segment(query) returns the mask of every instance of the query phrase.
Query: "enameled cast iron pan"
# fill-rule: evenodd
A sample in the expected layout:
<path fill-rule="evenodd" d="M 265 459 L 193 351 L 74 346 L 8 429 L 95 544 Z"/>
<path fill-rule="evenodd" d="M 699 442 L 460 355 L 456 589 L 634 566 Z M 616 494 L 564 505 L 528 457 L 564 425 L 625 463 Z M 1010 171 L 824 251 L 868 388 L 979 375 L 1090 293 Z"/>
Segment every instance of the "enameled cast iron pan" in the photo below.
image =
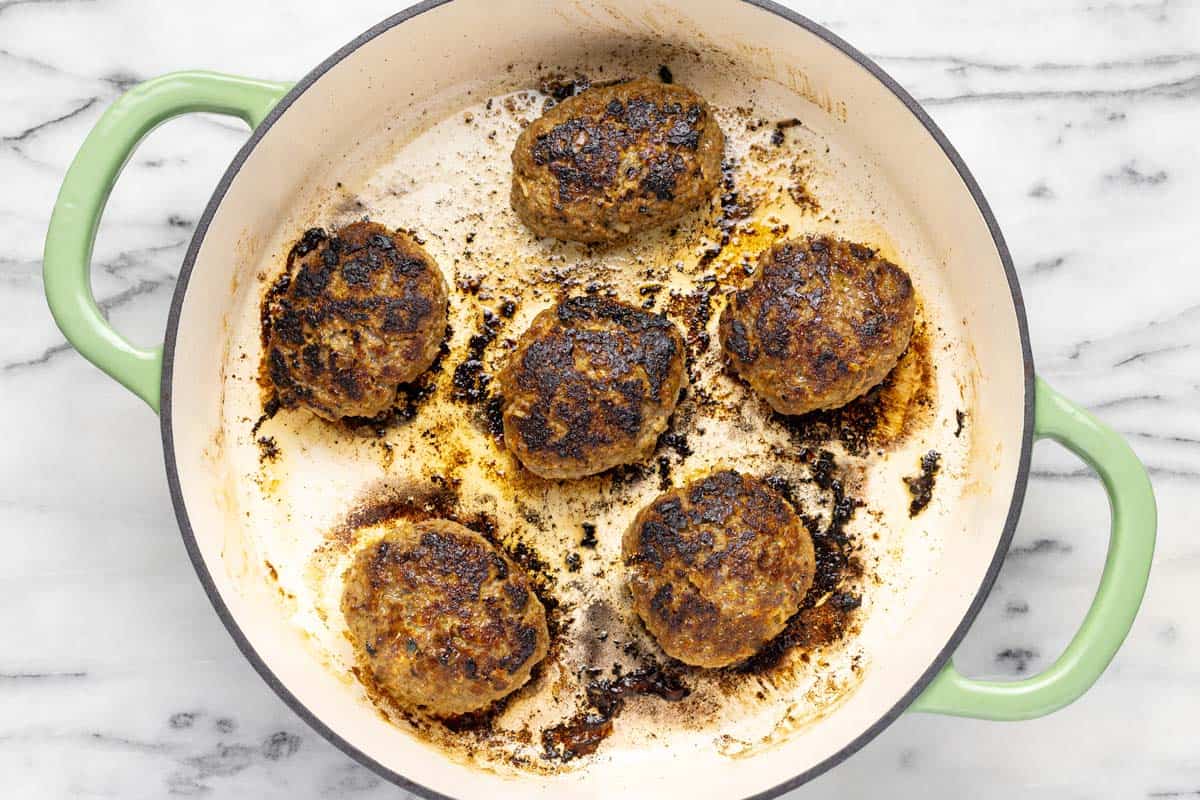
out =
<path fill-rule="evenodd" d="M 81 353 L 160 412 L 168 482 L 185 543 L 205 590 L 242 651 L 273 689 L 322 736 L 388 779 L 425 796 L 491 797 L 773 796 L 799 785 L 850 756 L 905 710 L 1014 721 L 1048 714 L 1079 698 L 1102 673 L 1129 630 L 1146 586 L 1155 536 L 1155 506 L 1145 470 L 1119 436 L 1035 378 L 1020 291 L 1005 243 L 979 188 L 953 148 L 917 103 L 876 65 L 823 27 L 766 0 L 714 0 L 676 5 L 653 0 L 497 1 L 437 0 L 405 10 L 362 34 L 293 86 L 203 72 L 173 73 L 132 88 L 102 116 L 67 173 L 50 225 L 44 260 L 47 299 L 61 330 Z M 464 273 L 455 249 L 466 204 L 495 252 L 510 246 L 513 264 L 551 255 L 588 270 L 644 251 L 591 252 L 533 240 L 513 225 L 506 194 L 474 190 L 507 182 L 507 154 L 538 79 L 553 67 L 620 77 L 661 63 L 723 110 L 732 157 L 750 165 L 760 114 L 768 120 L 799 119 L 788 145 L 806 157 L 808 186 L 824 204 L 841 197 L 836 213 L 796 215 L 791 228 L 835 226 L 838 233 L 870 241 L 908 267 L 921 294 L 937 386 L 924 427 L 905 445 L 868 453 L 863 504 L 879 512 L 878 589 L 863 589 L 863 621 L 853 636 L 766 693 L 769 699 L 695 724 L 631 708 L 595 756 L 558 768 L 504 764 L 481 745 L 476 764 L 380 714 L 348 671 L 322 583 L 310 580 L 314 562 L 301 560 L 367 488 L 419 469 L 414 459 L 379 462 L 362 442 L 295 413 L 262 423 L 284 453 L 282 462 L 260 463 L 251 423 L 262 409 L 255 374 L 258 300 L 288 243 L 307 225 L 337 223 L 365 213 L 424 232 L 453 285 Z M 1054 438 L 1097 470 L 1112 503 L 1110 546 L 1098 593 L 1078 633 L 1055 663 L 1041 675 L 1014 682 L 977 681 L 957 673 L 949 659 L 990 590 L 1013 535 L 1026 485 L 1032 442 Z M 162 348 L 135 348 L 108 325 L 92 296 L 88 274 L 93 241 L 109 191 L 135 146 L 156 124 L 189 111 L 240 116 L 253 130 L 208 203 L 184 260 Z M 921 516 L 908 518 L 900 478 L 925 448 L 946 453 L 935 502 Z M 466 346 L 478 299 L 456 294 L 450 359 Z M 319 471 L 338 487 L 305 506 L 305 470 Z M 531 716 L 542 700 L 534 688 L 508 712 Z M 744 229 L 731 245 L 762 249 Z M 481 274 L 503 281 L 504 263 L 492 263 Z M 540 307 L 527 296 L 514 325 Z M 599 553 L 620 537 L 602 529 Z M 268 586 L 259 561 L 270 561 L 275 586 Z M 551 515 L 555 495 L 552 487 L 541 494 Z"/>

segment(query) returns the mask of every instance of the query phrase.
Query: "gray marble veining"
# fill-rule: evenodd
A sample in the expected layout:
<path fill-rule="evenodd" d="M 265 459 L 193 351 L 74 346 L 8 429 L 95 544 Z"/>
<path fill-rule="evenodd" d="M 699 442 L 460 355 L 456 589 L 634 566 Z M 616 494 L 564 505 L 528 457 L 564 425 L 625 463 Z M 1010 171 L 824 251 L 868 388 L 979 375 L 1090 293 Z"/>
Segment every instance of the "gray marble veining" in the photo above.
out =
<path fill-rule="evenodd" d="M 999 219 L 1020 272 L 1040 374 L 1126 434 L 1153 474 L 1161 508 L 1159 548 L 1146 604 L 1125 647 L 1091 694 L 1056 716 L 1028 723 L 998 724 L 915 715 L 904 717 L 858 755 L 797 794 L 814 797 L 1200 798 L 1200 624 L 1196 617 L 1200 564 L 1196 501 L 1200 488 L 1200 261 L 1191 240 L 1200 203 L 1200 3 L 1106 0 L 876 4 L 816 0 L 796 6 L 870 54 L 923 102 L 971 166 Z M 178 537 L 163 476 L 157 425 L 143 405 L 67 349 L 41 299 L 40 257 L 46 222 L 63 172 L 90 126 L 118 94 L 140 80 L 174 69 L 201 67 L 280 80 L 297 77 L 357 33 L 397 9 L 394 3 L 156 3 L 149 0 L 0 0 L 0 392 L 5 446 L 0 454 L 0 527 L 6 546 L 0 562 L 0 797 L 375 798 L 401 795 L 326 743 L 292 714 L 245 664 L 203 597 Z M 1072 635 L 1095 587 L 1104 554 L 1108 509 L 1098 482 L 1076 460 L 1048 443 L 1035 451 L 1035 471 L 1014 548 L 957 661 L 969 674 L 1019 677 L 1046 667 Z M 143 343 L 160 338 L 171 288 L 198 214 L 246 132 L 229 121 L 199 116 L 174 121 L 150 136 L 122 176 L 100 229 L 93 278 L 100 305 L 119 328 Z"/>

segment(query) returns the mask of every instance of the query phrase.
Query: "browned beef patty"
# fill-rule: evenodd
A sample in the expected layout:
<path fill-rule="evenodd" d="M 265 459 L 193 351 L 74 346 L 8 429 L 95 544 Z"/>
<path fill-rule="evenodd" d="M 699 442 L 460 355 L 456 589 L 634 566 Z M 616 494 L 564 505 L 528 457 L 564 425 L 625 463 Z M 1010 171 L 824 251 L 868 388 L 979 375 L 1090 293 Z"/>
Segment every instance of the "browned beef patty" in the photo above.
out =
<path fill-rule="evenodd" d="M 787 621 L 798 610 L 815 576 L 815 557 L 812 539 L 789 502 L 762 480 L 727 470 L 716 472 L 679 489 L 666 492 L 641 511 L 623 537 L 623 553 L 635 609 L 665 652 L 680 661 L 702 667 L 723 667 L 746 659 L 783 630 Z"/>
<path fill-rule="evenodd" d="M 627 82 L 589 89 L 556 105 L 522 132 L 513 151 L 512 205 L 522 220 L 538 235 L 584 242 L 611 242 L 671 221 L 707 202 L 720 182 L 724 136 L 705 101 L 686 87 L 639 79 Z"/>
<path fill-rule="evenodd" d="M 894 367 L 908 345 L 913 328 L 916 302 L 912 283 L 906 272 L 868 247 L 833 237 L 822 236 L 780 242 L 761 256 L 755 278 L 748 288 L 734 293 L 721 316 L 719 328 L 721 344 L 732 367 L 781 414 L 800 414 L 843 406 L 881 382 Z"/>
<path fill-rule="evenodd" d="M 529 578 L 523 569 L 478 534 L 445 519 L 415 523 L 395 522 L 381 539 L 360 551 L 346 573 L 341 606 L 359 661 L 369 670 L 375 684 L 402 705 L 440 716 L 457 715 L 482 709 L 525 684 L 533 668 L 547 653 L 549 639 L 544 608 L 532 591 Z"/>
<path fill-rule="evenodd" d="M 412 381 L 432 365 L 445 334 L 447 311 L 447 288 L 439 266 L 410 235 L 371 222 L 355 222 L 330 235 L 320 228 L 309 229 L 290 251 L 285 274 L 268 294 L 263 311 L 267 373 L 283 406 L 304 406 L 330 421 L 347 416 L 375 417 L 393 405 L 398 384 Z"/>
<path fill-rule="evenodd" d="M 531 472 L 547 478 L 578 478 L 648 457 L 674 409 L 684 377 L 684 340 L 676 325 L 663 317 L 608 298 L 586 296 L 570 298 L 540 313 L 520 339 L 500 377 L 504 439 L 509 448 Z"/>

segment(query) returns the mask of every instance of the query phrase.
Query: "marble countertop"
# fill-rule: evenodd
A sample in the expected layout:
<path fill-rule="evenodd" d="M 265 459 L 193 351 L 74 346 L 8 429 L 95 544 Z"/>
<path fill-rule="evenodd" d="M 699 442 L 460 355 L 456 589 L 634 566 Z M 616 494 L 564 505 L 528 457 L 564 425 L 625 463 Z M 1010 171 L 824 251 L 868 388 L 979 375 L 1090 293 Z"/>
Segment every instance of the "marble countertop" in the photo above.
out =
<path fill-rule="evenodd" d="M 1196 588 L 1200 582 L 1200 265 L 1192 242 L 1200 203 L 1200 5 L 1156 0 L 1040 0 L 847 4 L 815 0 L 796 7 L 870 54 L 922 101 L 969 163 L 997 214 L 1021 276 L 1039 373 L 1125 434 L 1151 470 L 1160 505 L 1160 539 L 1149 591 L 1129 640 L 1095 688 L 1076 705 L 1041 721 L 1006 724 L 906 715 L 852 759 L 798 792 L 806 797 L 1149 798 L 1200 797 L 1200 623 Z M 250 669 L 213 613 L 185 555 L 166 489 L 157 423 L 147 408 L 68 349 L 44 306 L 39 264 L 47 219 L 65 168 L 103 109 L 129 85 L 166 71 L 199 67 L 275 79 L 293 79 L 400 4 L 376 0 L 351 4 L 225 0 L 172 4 L 143 0 L 0 0 L 0 404 L 4 445 L 0 456 L 0 796 L 18 798 L 158 798 L 174 794 L 224 798 L 383 798 L 403 795 L 307 729 Z M 963 672 L 997 677 L 1032 674 L 1049 664 L 1074 632 L 1097 583 L 1106 544 L 1108 509 L 1098 481 L 1055 445 L 1042 444 L 1013 549 L 990 599 L 957 656 Z M 246 132 L 226 120 L 189 116 L 153 132 L 122 175 L 100 229 L 93 277 L 99 302 L 119 329 L 146 344 L 160 339 L 172 285 L 197 216 Z"/>

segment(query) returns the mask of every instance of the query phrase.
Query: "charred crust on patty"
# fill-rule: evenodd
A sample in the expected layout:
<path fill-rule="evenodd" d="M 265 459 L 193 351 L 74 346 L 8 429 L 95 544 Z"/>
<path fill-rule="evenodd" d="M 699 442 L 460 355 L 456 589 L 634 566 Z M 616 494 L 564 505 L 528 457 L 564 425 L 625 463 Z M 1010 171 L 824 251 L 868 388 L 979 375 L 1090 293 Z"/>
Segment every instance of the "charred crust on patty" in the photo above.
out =
<path fill-rule="evenodd" d="M 707 103 L 688 88 L 645 79 L 638 79 L 586 90 L 561 102 L 532 124 L 519 137 L 512 155 L 513 167 L 512 203 L 520 218 L 538 235 L 585 242 L 611 242 L 673 220 L 708 201 L 720 182 L 724 137 Z"/>
<path fill-rule="evenodd" d="M 448 520 L 429 520 L 416 523 L 398 522 L 359 553 L 347 571 L 342 607 L 352 641 L 376 685 L 405 707 L 422 709 L 436 716 L 456 715 L 481 710 L 520 687 L 549 649 L 545 610 L 532 591 L 529 577 L 523 569 L 478 534 Z"/>
<path fill-rule="evenodd" d="M 913 329 L 916 301 L 912 282 L 906 272 L 866 246 L 825 235 L 780 242 L 761 255 L 756 276 L 750 286 L 732 293 L 719 325 L 720 341 L 731 366 L 781 414 L 798 414 L 843 406 L 883 380 L 906 349 Z"/>
<path fill-rule="evenodd" d="M 636 611 L 667 654 L 689 664 L 708 667 L 730 666 L 751 656 L 782 629 L 801 604 L 815 575 L 815 557 L 812 541 L 799 515 L 787 500 L 764 481 L 730 470 L 721 470 L 660 496 L 640 512 L 623 538 L 623 556 Z"/>
<path fill-rule="evenodd" d="M 684 341 L 677 326 L 663 317 L 605 297 L 572 297 L 539 314 L 518 343 L 501 375 L 505 442 L 526 467 L 542 477 L 575 479 L 647 457 L 674 408 L 684 379 Z"/>
<path fill-rule="evenodd" d="M 355 222 L 331 234 L 318 227 L 306 231 L 289 252 L 285 271 L 268 293 L 263 305 L 263 328 L 267 375 L 282 406 L 304 406 L 330 421 L 347 416 L 372 417 L 394 404 L 397 385 L 414 380 L 434 362 L 444 334 L 447 309 L 447 286 L 435 262 L 412 237 L 374 222 Z"/>

